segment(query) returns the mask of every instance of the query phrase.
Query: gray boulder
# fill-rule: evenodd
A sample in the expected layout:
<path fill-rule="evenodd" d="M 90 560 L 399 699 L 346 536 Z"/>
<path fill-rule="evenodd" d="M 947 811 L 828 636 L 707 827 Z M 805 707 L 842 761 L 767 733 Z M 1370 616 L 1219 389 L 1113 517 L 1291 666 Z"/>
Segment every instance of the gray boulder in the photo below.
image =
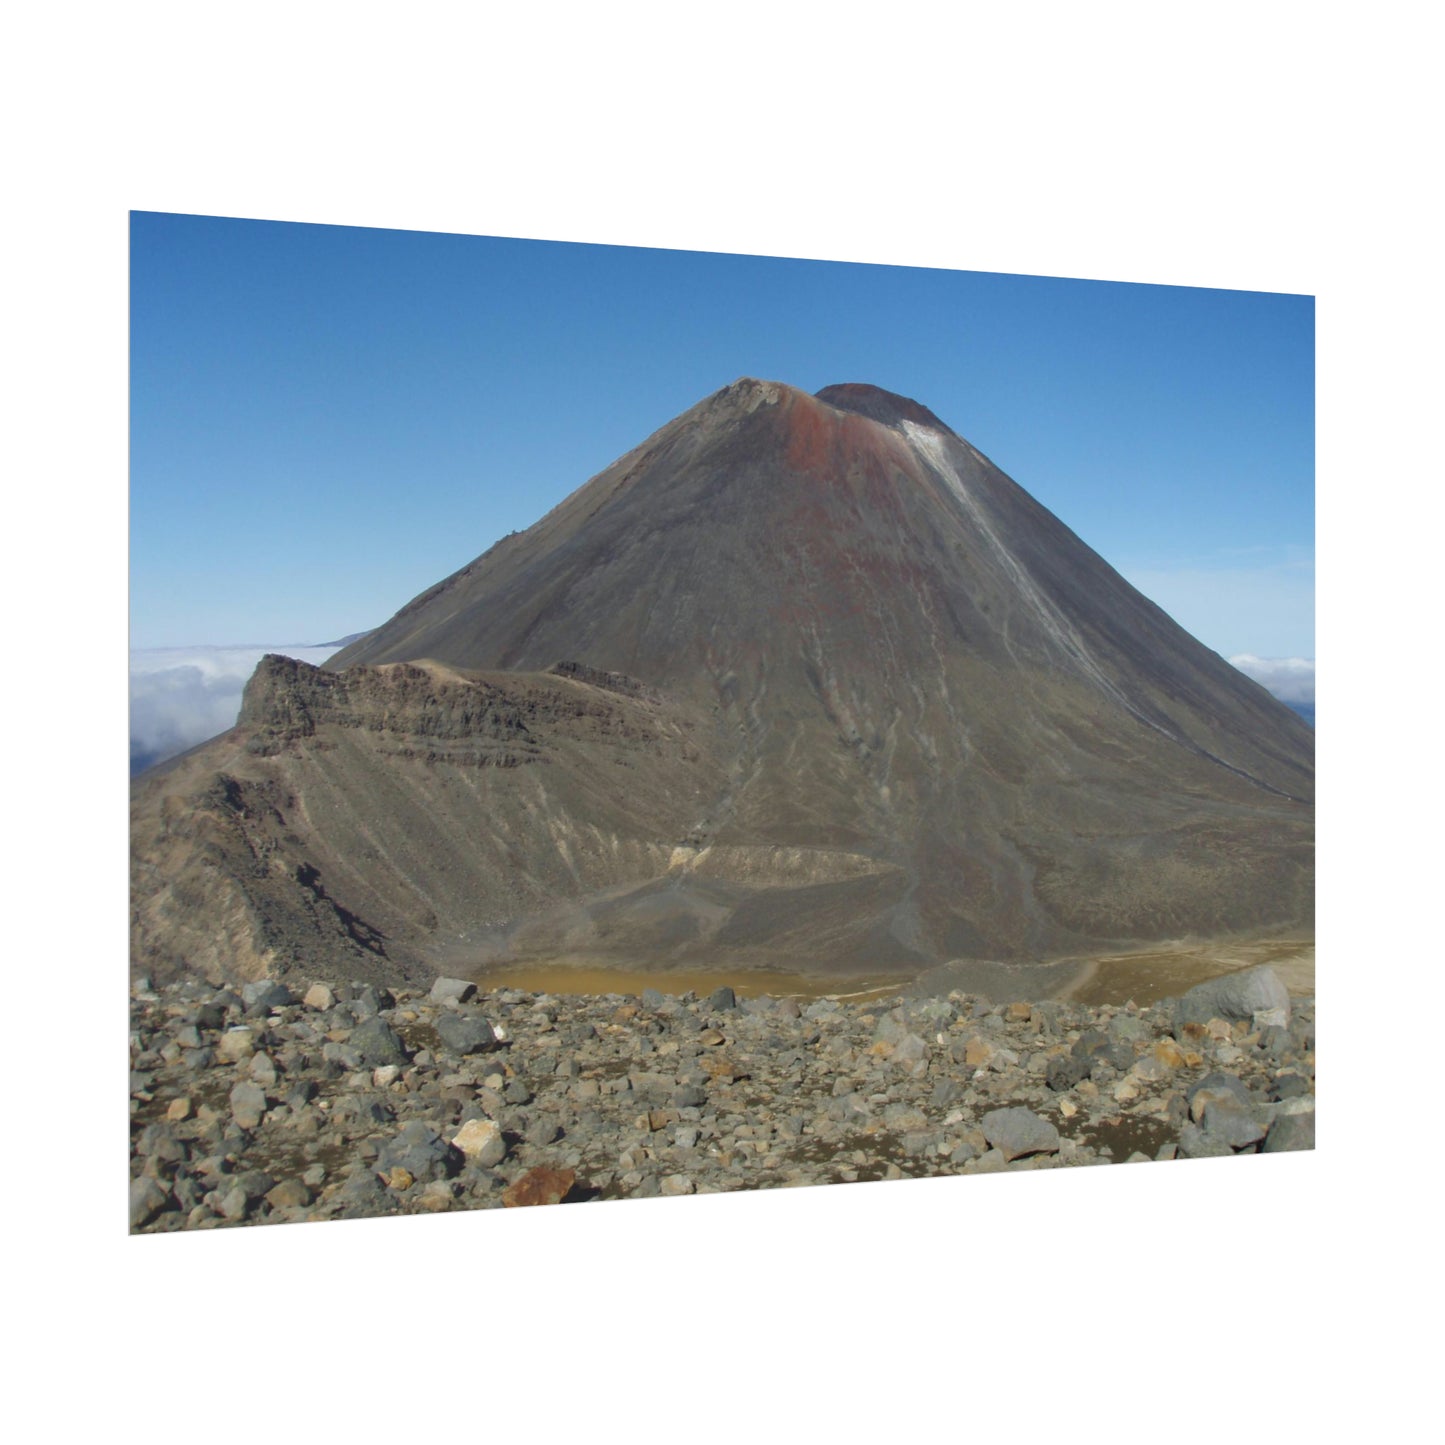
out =
<path fill-rule="evenodd" d="M 429 1000 L 433 1003 L 445 1005 L 465 1003 L 476 995 L 476 985 L 468 981 L 453 978 L 439 977 L 434 983 L 429 994 Z"/>
<path fill-rule="evenodd" d="M 1203 1107 L 1202 1124 L 1206 1136 L 1228 1145 L 1231 1150 L 1237 1151 L 1258 1143 L 1265 1137 L 1265 1127 L 1257 1119 L 1253 1110 L 1241 1105 L 1233 1098 L 1213 1099 Z"/>
<path fill-rule="evenodd" d="M 981 1121 L 982 1132 L 988 1144 L 999 1151 L 1006 1162 L 1033 1154 L 1058 1152 L 1060 1145 L 1060 1137 L 1055 1125 L 1022 1106 L 990 1111 Z"/>
<path fill-rule="evenodd" d="M 1304 1150 L 1312 1150 L 1315 1146 L 1315 1115 L 1312 1111 L 1307 1113 L 1279 1115 L 1273 1122 L 1261 1148 L 1262 1153 Z"/>
<path fill-rule="evenodd" d="M 1176 1013 L 1176 1024 L 1202 1024 L 1215 1017 L 1230 1020 L 1252 1020 L 1254 1015 L 1282 1011 L 1286 1025 L 1289 1019 L 1290 1001 L 1285 986 L 1270 966 L 1264 965 L 1205 982 L 1189 990 L 1179 1001 Z"/>
<path fill-rule="evenodd" d="M 129 1222 L 132 1229 L 139 1228 L 152 1220 L 164 1207 L 167 1201 L 167 1193 L 154 1178 L 144 1176 L 132 1180 L 129 1191 Z"/>
<path fill-rule="evenodd" d="M 1191 1123 L 1185 1125 L 1180 1133 L 1177 1149 L 1177 1157 L 1186 1158 L 1228 1157 L 1233 1155 L 1233 1149 L 1222 1139 L 1212 1136 L 1195 1124 Z"/>
<path fill-rule="evenodd" d="M 427 1181 L 451 1177 L 461 1168 L 464 1157 L 460 1149 L 446 1140 L 426 1122 L 418 1120 L 404 1125 L 397 1135 L 382 1146 L 375 1161 L 375 1173 L 384 1177 L 397 1167 L 403 1168 L 416 1180 Z"/>
<path fill-rule="evenodd" d="M 256 1128 L 265 1114 L 267 1107 L 266 1095 L 263 1088 L 254 1082 L 244 1081 L 235 1085 L 230 1092 L 229 1099 L 233 1119 L 240 1128 L 250 1131 Z"/>
<path fill-rule="evenodd" d="M 448 1013 L 437 1020 L 436 1027 L 437 1035 L 450 1051 L 464 1056 L 485 1051 L 495 1046 L 496 1036 L 490 1024 L 484 1019 Z"/>
<path fill-rule="evenodd" d="M 288 987 L 276 980 L 265 979 L 245 984 L 242 989 L 242 1000 L 246 1013 L 254 1016 L 267 1013 L 272 1009 L 284 1007 L 292 1003 L 293 997 Z"/>
<path fill-rule="evenodd" d="M 401 1039 L 385 1020 L 374 1015 L 365 1019 L 352 1031 L 346 1046 L 364 1067 L 375 1068 L 390 1064 L 404 1065 L 408 1060 Z"/>

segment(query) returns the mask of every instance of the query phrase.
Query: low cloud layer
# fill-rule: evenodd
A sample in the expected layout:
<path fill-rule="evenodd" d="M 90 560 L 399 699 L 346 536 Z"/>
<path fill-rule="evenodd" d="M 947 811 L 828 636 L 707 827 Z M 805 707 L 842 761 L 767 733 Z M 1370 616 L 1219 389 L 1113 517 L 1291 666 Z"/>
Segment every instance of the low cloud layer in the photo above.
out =
<path fill-rule="evenodd" d="M 244 686 L 261 658 L 270 651 L 318 665 L 336 652 L 334 647 L 239 646 L 141 650 L 130 654 L 130 753 L 132 774 L 159 763 L 226 731 L 236 723 Z M 1249 653 L 1232 656 L 1229 661 L 1291 707 L 1313 709 L 1316 666 L 1312 658 L 1263 658 Z"/>
<path fill-rule="evenodd" d="M 1312 707 L 1315 701 L 1315 663 L 1313 659 L 1297 658 L 1265 658 L 1246 653 L 1230 657 L 1229 661 L 1237 668 L 1261 684 L 1278 699 L 1290 705 L 1307 705 Z"/>
<path fill-rule="evenodd" d="M 130 757 L 132 774 L 176 755 L 229 729 L 237 720 L 244 686 L 263 655 L 276 652 L 317 666 L 337 650 L 333 647 L 239 646 L 137 650 L 130 653 Z"/>

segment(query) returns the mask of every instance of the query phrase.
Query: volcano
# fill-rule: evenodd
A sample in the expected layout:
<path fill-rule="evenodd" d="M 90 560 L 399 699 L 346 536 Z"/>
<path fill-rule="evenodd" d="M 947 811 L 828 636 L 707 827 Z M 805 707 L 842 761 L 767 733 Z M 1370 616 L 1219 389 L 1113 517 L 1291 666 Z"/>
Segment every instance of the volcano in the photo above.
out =
<path fill-rule="evenodd" d="M 742 378 L 674 419 L 523 532 L 510 536 L 317 668 L 268 657 L 249 683 L 238 728 L 133 785 L 133 955 L 154 972 L 400 978 L 508 962 L 580 960 L 911 976 L 953 959 L 1034 962 L 1174 937 L 1300 926 L 1313 916 L 1313 733 L 1292 711 L 1193 638 L 923 404 L 868 385 L 837 384 L 812 395 L 778 383 Z"/>

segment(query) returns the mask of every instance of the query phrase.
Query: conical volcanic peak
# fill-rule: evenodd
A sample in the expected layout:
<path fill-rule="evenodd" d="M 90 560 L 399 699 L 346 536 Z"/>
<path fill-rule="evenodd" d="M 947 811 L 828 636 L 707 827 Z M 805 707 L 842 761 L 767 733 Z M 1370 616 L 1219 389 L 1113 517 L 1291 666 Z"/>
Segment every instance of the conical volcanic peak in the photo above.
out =
<path fill-rule="evenodd" d="M 839 410 L 854 412 L 893 427 L 906 421 L 956 436 L 930 409 L 913 399 L 896 394 L 867 383 L 844 383 L 827 386 L 815 393 L 815 398 Z"/>
<path fill-rule="evenodd" d="M 600 958 L 909 975 L 950 959 L 1037 960 L 1145 941 L 1305 923 L 1313 912 L 1313 734 L 1292 712 L 1177 626 L 1027 493 L 917 401 L 857 382 L 808 391 L 743 376 L 663 425 L 521 533 L 513 534 L 315 670 L 263 665 L 239 728 L 136 793 L 137 957 L 165 962 L 209 948 L 216 976 L 248 976 L 326 955 L 338 970 L 457 968 L 482 958 Z M 222 947 L 205 943 L 221 915 L 235 922 Z"/>

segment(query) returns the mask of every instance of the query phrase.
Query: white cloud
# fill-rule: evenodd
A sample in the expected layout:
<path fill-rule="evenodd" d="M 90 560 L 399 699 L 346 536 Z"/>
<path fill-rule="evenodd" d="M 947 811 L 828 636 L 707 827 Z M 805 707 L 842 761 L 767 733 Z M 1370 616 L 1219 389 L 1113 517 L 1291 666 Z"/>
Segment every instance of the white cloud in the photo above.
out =
<path fill-rule="evenodd" d="M 1267 658 L 1245 653 L 1230 657 L 1229 661 L 1237 668 L 1261 684 L 1281 701 L 1292 704 L 1313 704 L 1315 700 L 1315 660 L 1298 657 Z"/>
<path fill-rule="evenodd" d="M 275 652 L 318 665 L 336 652 L 335 647 L 218 646 L 137 650 L 130 653 L 130 751 L 132 772 L 172 757 L 231 728 L 237 720 L 244 687 L 262 656 Z"/>

